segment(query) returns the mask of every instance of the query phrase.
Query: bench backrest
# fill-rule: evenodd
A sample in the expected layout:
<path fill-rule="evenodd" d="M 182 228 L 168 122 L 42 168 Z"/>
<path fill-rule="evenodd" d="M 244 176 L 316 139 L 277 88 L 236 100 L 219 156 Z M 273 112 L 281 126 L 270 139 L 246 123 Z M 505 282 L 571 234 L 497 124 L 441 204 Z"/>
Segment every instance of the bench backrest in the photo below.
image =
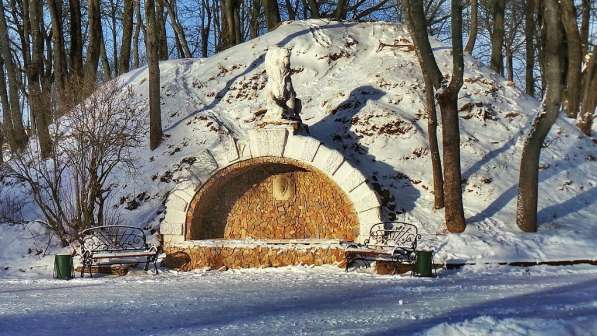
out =
<path fill-rule="evenodd" d="M 367 243 L 368 246 L 388 247 L 399 247 L 410 250 L 416 250 L 417 242 L 421 237 L 416 226 L 410 223 L 398 222 L 384 222 L 373 225 L 370 230 L 370 234 Z"/>
<path fill-rule="evenodd" d="M 102 226 L 94 227 L 81 231 L 82 242 L 81 247 L 83 251 L 98 252 L 108 252 L 132 250 L 143 250 L 148 248 L 144 231 L 140 228 L 127 226 L 112 225 L 110 226 Z"/>

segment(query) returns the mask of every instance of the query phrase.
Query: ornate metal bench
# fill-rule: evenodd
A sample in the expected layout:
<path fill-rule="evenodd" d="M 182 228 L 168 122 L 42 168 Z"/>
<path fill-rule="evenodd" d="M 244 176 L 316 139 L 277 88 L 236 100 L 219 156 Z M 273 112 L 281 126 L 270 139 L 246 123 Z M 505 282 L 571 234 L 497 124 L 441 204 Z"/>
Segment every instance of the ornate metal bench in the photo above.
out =
<path fill-rule="evenodd" d="M 407 264 L 414 265 L 416 258 L 415 252 L 418 241 L 421 237 L 416 226 L 412 224 L 401 222 L 384 222 L 373 225 L 370 230 L 369 238 L 366 239 L 363 244 L 352 244 L 347 247 L 345 251 L 346 265 L 346 272 L 353 262 L 358 260 L 365 261 L 380 261 L 393 262 L 397 264 Z"/>
<path fill-rule="evenodd" d="M 92 275 L 92 266 L 101 266 L 119 264 L 135 264 L 141 262 L 145 262 L 145 270 L 147 271 L 150 263 L 153 263 L 156 275 L 158 274 L 157 261 L 158 251 L 157 247 L 147 243 L 146 236 L 143 230 L 139 228 L 127 226 L 111 225 L 113 226 L 100 226 L 87 229 L 81 232 L 81 254 L 82 264 L 81 277 L 83 277 L 86 267 L 91 277 Z"/>

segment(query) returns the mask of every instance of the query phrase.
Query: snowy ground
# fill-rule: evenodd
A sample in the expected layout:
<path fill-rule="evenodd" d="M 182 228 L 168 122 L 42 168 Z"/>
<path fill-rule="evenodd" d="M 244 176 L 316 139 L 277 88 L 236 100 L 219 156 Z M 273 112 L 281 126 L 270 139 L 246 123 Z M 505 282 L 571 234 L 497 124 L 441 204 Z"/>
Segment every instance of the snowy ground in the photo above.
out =
<path fill-rule="evenodd" d="M 439 278 L 429 279 L 398 276 L 380 276 L 362 273 L 345 273 L 337 268 L 330 266 L 231 271 L 200 271 L 189 273 L 164 272 L 157 276 L 141 273 L 119 278 L 109 276 L 65 281 L 34 279 L 5 279 L 0 282 L 0 335 L 265 335 L 269 334 L 400 335 L 421 334 L 434 335 L 597 335 L 597 267 L 590 266 L 517 268 L 513 267 L 466 267 L 462 270 L 442 271 Z"/>

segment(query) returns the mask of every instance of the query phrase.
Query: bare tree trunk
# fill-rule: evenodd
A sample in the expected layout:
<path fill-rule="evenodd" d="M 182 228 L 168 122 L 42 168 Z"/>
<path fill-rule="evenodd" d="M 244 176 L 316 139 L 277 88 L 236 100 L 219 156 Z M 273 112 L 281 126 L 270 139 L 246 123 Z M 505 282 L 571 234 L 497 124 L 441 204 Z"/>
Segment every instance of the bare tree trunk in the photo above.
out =
<path fill-rule="evenodd" d="M 111 23 L 112 45 L 112 65 L 114 72 L 115 77 L 119 72 L 118 66 L 119 64 L 118 58 L 117 37 L 117 17 L 116 19 L 117 14 L 118 6 L 115 2 L 115 0 L 110 0 L 110 17 Z M 103 45 L 104 49 L 104 53 L 106 53 L 106 49 L 105 36 L 104 38 Z"/>
<path fill-rule="evenodd" d="M 139 52 L 139 38 L 140 32 L 142 28 L 143 23 L 141 13 L 140 0 L 134 0 L 134 8 L 136 19 L 134 32 L 133 37 L 133 41 L 132 52 L 133 60 L 132 65 L 133 69 L 137 69 L 140 65 Z"/>
<path fill-rule="evenodd" d="M 164 4 L 164 0 L 156 0 L 157 5 L 155 11 L 156 15 L 157 33 L 158 40 L 159 46 L 159 50 L 160 60 L 167 60 L 169 57 L 169 53 L 167 41 L 167 36 L 165 26 L 166 19 L 164 14 L 165 10 Z"/>
<path fill-rule="evenodd" d="M 257 37 L 259 33 L 260 23 L 259 16 L 260 18 L 261 8 L 261 0 L 252 0 L 251 5 L 250 29 L 250 38 L 252 39 Z"/>
<path fill-rule="evenodd" d="M 87 82 L 95 82 L 97 77 L 97 71 L 99 63 L 101 51 L 101 46 L 102 42 L 101 38 L 102 34 L 100 10 L 100 0 L 88 0 L 88 36 L 87 59 L 85 65 L 85 74 Z"/>
<path fill-rule="evenodd" d="M 66 71 L 65 51 L 64 44 L 64 36 L 62 24 L 62 1 L 48 0 L 48 6 L 50 10 L 52 25 L 53 57 L 54 78 L 56 85 L 59 97 L 63 97 L 65 85 L 65 80 L 67 76 Z"/>
<path fill-rule="evenodd" d="M 281 21 L 280 16 L 278 4 L 277 0 L 262 0 L 265 12 L 266 19 L 268 31 L 273 31 L 279 25 Z"/>
<path fill-rule="evenodd" d="M 4 61 L 0 55 L 0 106 L 2 109 L 2 118 L 3 122 L 1 131 L 8 142 L 12 151 L 16 152 L 18 148 L 18 144 L 15 142 L 13 126 L 10 103 L 9 101 L 6 84 L 6 79 L 4 71 Z M 4 142 L 4 138 L 0 142 L 0 156 L 2 156 L 2 146 Z"/>
<path fill-rule="evenodd" d="M 212 12 L 210 4 L 208 0 L 203 0 L 203 12 L 201 24 L 201 57 L 208 57 L 208 47 L 209 37 L 211 26 L 212 16 Z M 258 1 L 260 0 L 253 0 Z"/>
<path fill-rule="evenodd" d="M 285 0 L 285 6 L 288 14 L 288 18 L 291 22 L 292 21 L 296 20 L 296 16 L 295 9 L 293 6 L 293 5 L 290 0 Z"/>
<path fill-rule="evenodd" d="M 337 3 L 335 12 L 334 16 L 336 20 L 344 20 L 346 17 L 348 6 L 348 1 L 346 0 L 338 0 Z"/>
<path fill-rule="evenodd" d="M 119 61 L 118 72 L 119 75 L 128 72 L 130 69 L 131 48 L 132 32 L 133 28 L 134 0 L 124 0 L 123 23 L 123 27 L 122 38 Z"/>
<path fill-rule="evenodd" d="M 541 147 L 546 136 L 557 118 L 560 108 L 561 74 L 559 48 L 561 43 L 560 10 L 557 0 L 544 0 L 544 35 L 545 41 L 544 56 L 546 84 L 546 90 L 543 98 L 542 111 L 536 116 L 532 126 L 525 140 L 521 159 L 517 206 L 517 224 L 522 231 L 529 232 L 537 232 L 538 174 L 538 169 Z"/>
<path fill-rule="evenodd" d="M 240 43 L 240 19 L 238 11 L 240 5 L 240 1 L 236 0 L 222 0 L 222 19 L 222 45 L 221 50 L 231 47 Z"/>
<path fill-rule="evenodd" d="M 3 14 L 0 18 L 0 55 L 6 67 L 6 75 L 8 82 L 8 92 L 9 96 L 8 101 L 9 106 L 8 110 L 3 104 L 3 112 L 5 116 L 4 122 L 5 126 L 10 118 L 11 122 L 8 126 L 12 130 L 8 134 L 12 152 L 17 152 L 24 148 L 27 141 L 27 136 L 24 130 L 21 112 L 21 107 L 19 99 L 19 95 L 16 66 L 13 61 L 10 49 L 10 41 L 6 24 L 6 18 Z M 0 1 L 0 13 L 4 13 L 4 6 L 2 1 Z M 1 79 L 4 80 L 4 74 Z M 10 117 L 6 119 L 7 114 Z"/>
<path fill-rule="evenodd" d="M 173 0 L 165 0 L 171 21 L 177 40 L 180 45 L 181 50 L 183 58 L 193 58 L 189 48 L 183 28 L 179 22 L 177 17 L 175 8 L 173 4 Z"/>
<path fill-rule="evenodd" d="M 594 46 L 591 57 L 587 65 L 587 69 L 585 71 L 584 80 L 583 97 L 580 117 L 577 124 L 580 130 L 588 136 L 591 135 L 594 112 L 597 106 L 597 63 L 596 65 L 597 51 Z"/>
<path fill-rule="evenodd" d="M 578 112 L 580 101 L 580 91 L 582 56 L 582 47 L 576 19 L 576 12 L 573 0 L 561 0 L 560 3 L 562 15 L 562 21 L 564 28 L 566 37 L 568 66 L 567 65 L 566 92 L 567 102 L 565 111 L 568 117 L 576 119 Z"/>
<path fill-rule="evenodd" d="M 458 94 L 463 83 L 464 62 L 463 58 L 462 35 L 462 0 L 452 0 L 451 6 L 452 26 L 452 56 L 453 60 L 452 75 L 449 85 L 438 93 L 438 98 L 440 105 L 442 121 L 442 138 L 444 157 L 444 185 L 445 219 L 447 228 L 451 232 L 463 232 L 465 229 L 465 220 L 462 199 L 460 156 L 460 141 L 458 109 Z"/>
<path fill-rule="evenodd" d="M 147 24 L 147 30 L 146 41 L 148 56 L 149 80 L 149 94 L 150 116 L 150 149 L 153 150 L 158 147 L 162 140 L 161 110 L 160 101 L 160 75 L 158 47 L 158 29 L 156 20 L 154 0 L 146 0 L 145 5 L 145 13 Z"/>
<path fill-rule="evenodd" d="M 83 60 L 82 53 L 83 55 L 82 47 L 83 49 L 81 26 L 81 9 L 80 0 L 69 0 L 70 14 L 70 51 L 69 55 L 71 72 L 81 79 L 83 75 Z"/>
<path fill-rule="evenodd" d="M 471 0 L 470 2 L 471 10 L 470 29 L 466 45 L 464 51 L 469 54 L 472 54 L 476 41 L 478 30 L 478 5 L 477 0 Z"/>
<path fill-rule="evenodd" d="M 505 4 L 505 0 L 494 0 L 493 5 L 493 30 L 491 36 L 491 60 L 490 64 L 492 69 L 502 75 L 503 75 L 503 70 L 502 49 L 504 41 L 504 22 Z"/>
<path fill-rule="evenodd" d="M 44 100 L 42 89 L 42 75 L 44 71 L 44 42 L 41 30 L 41 26 L 43 23 L 42 2 L 34 1 L 30 4 L 29 11 L 29 17 L 31 28 L 31 42 L 32 48 L 31 57 L 31 61 L 28 65 L 27 70 L 28 75 L 29 101 L 30 108 L 39 142 L 41 156 L 44 158 L 50 157 L 52 151 L 51 138 L 48 129 L 50 117 L 49 116 L 49 107 Z"/>
<path fill-rule="evenodd" d="M 534 48 L 535 40 L 535 0 L 526 0 L 525 21 L 525 52 L 526 50 L 525 59 L 525 92 L 530 96 L 534 96 L 534 77 L 535 55 L 535 46 Z"/>
<path fill-rule="evenodd" d="M 426 108 L 428 117 L 428 134 L 430 146 L 434 187 L 434 208 L 438 209 L 444 207 L 444 183 L 437 134 L 437 119 L 434 94 L 436 88 L 440 88 L 442 84 L 441 81 L 443 77 L 438 67 L 431 48 L 428 38 L 427 29 L 424 23 L 424 15 L 422 3 L 419 1 L 402 0 L 406 18 L 424 79 L 425 85 Z"/>
<path fill-rule="evenodd" d="M 514 82 L 513 73 L 513 54 L 512 50 L 509 45 L 505 50 L 506 54 L 506 80 Z"/>
<path fill-rule="evenodd" d="M 112 73 L 110 63 L 106 53 L 105 42 L 102 34 L 100 37 L 101 41 L 100 48 L 100 58 L 103 70 L 103 79 L 104 81 L 108 81 L 112 79 Z"/>
<path fill-rule="evenodd" d="M 316 0 L 308 0 L 309 4 L 310 14 L 311 12 L 311 18 L 317 19 L 321 18 L 320 17 L 319 7 Z"/>
<path fill-rule="evenodd" d="M 590 15 L 592 8 L 592 4 L 591 0 L 582 0 L 581 23 L 580 34 L 580 38 L 582 45 L 582 54 L 584 57 L 588 52 L 589 38 Z"/>

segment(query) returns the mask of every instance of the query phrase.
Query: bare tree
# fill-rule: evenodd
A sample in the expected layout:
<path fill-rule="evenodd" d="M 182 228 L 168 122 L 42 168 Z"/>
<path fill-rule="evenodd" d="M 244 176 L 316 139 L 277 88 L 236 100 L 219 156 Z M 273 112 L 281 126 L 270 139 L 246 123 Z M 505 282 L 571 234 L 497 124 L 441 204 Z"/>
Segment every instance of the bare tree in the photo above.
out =
<path fill-rule="evenodd" d="M 566 88 L 565 95 L 567 102 L 565 106 L 565 110 L 568 117 L 573 118 L 577 117 L 580 101 L 580 92 L 582 53 L 582 47 L 576 19 L 576 9 L 572 0 L 560 0 L 561 17 L 564 28 L 567 47 L 567 51 Z"/>
<path fill-rule="evenodd" d="M 69 0 L 70 18 L 70 51 L 69 56 L 71 72 L 80 78 L 83 76 L 83 53 L 82 49 L 83 47 L 81 25 L 81 7 L 80 0 Z"/>
<path fill-rule="evenodd" d="M 165 0 L 171 21 L 171 24 L 174 30 L 177 41 L 181 48 L 183 58 L 192 58 L 192 56 L 185 34 L 184 30 L 177 17 L 175 5 L 173 0 Z"/>
<path fill-rule="evenodd" d="M 581 111 L 577 125 L 582 132 L 589 136 L 591 135 L 593 119 L 593 115 L 597 106 L 597 59 L 597 51 L 594 47 L 590 58 L 588 62 L 584 73 L 583 88 Z"/>
<path fill-rule="evenodd" d="M 493 70 L 503 75 L 503 56 L 502 49 L 504 41 L 504 24 L 505 4 L 505 0 L 493 0 L 493 28 L 491 36 L 491 61 L 490 65 Z"/>
<path fill-rule="evenodd" d="M 471 13 L 470 24 L 470 29 L 466 45 L 464 51 L 469 54 L 472 54 L 476 41 L 477 37 L 478 29 L 478 5 L 477 0 L 470 0 Z"/>
<path fill-rule="evenodd" d="M 24 147 L 27 139 L 23 126 L 21 111 L 21 106 L 19 98 L 19 93 L 17 77 L 17 70 L 13 60 L 10 48 L 10 41 L 6 22 L 6 18 L 3 14 L 0 18 L 0 57 L 3 64 L 0 65 L 6 67 L 6 78 L 8 82 L 8 98 L 2 97 L 2 105 L 4 117 L 4 125 L 8 139 L 11 148 L 14 152 L 18 151 Z M 4 14 L 4 8 L 3 1 L 0 1 L 0 13 Z M 0 80 L 5 81 L 3 71 Z"/>
<path fill-rule="evenodd" d="M 460 1 L 452 1 L 451 8 L 452 18 L 453 68 L 452 77 L 448 85 L 438 67 L 429 42 L 424 16 L 423 0 L 403 0 L 402 3 L 423 74 L 426 79 L 426 90 L 431 92 L 432 88 L 427 87 L 431 82 L 438 91 L 437 97 L 442 113 L 442 139 L 444 151 L 444 194 L 446 226 L 450 232 L 462 232 L 465 228 L 464 213 L 462 203 L 460 160 L 460 141 L 457 100 L 459 91 L 463 82 L 463 73 L 464 69 L 462 39 L 462 5 Z M 428 94 L 426 101 L 428 111 L 433 111 L 434 107 Z M 434 172 L 434 185 L 436 178 L 437 163 L 433 164 Z M 430 140 L 435 132 L 435 127 L 430 127 Z"/>
<path fill-rule="evenodd" d="M 101 55 L 102 35 L 100 8 L 100 0 L 88 0 L 88 36 L 87 57 L 85 65 L 85 76 L 91 81 L 95 81 L 97 77 L 97 71 Z"/>
<path fill-rule="evenodd" d="M 138 147 L 142 141 L 143 125 L 142 110 L 132 91 L 116 82 L 112 81 L 102 86 L 81 103 L 71 108 L 73 103 L 82 99 L 81 93 L 93 91 L 91 87 L 84 90 L 69 92 L 65 98 L 69 112 L 67 117 L 58 121 L 55 125 L 52 142 L 54 147 L 49 158 L 43 159 L 32 142 L 21 154 L 15 155 L 7 165 L 11 177 L 26 184 L 30 189 L 31 197 L 45 217 L 48 227 L 58 235 L 64 245 L 76 239 L 78 232 L 87 227 L 104 224 L 106 210 L 105 205 L 114 186 L 110 180 L 115 169 L 133 169 L 132 149 Z M 93 86 L 94 83 L 80 82 L 79 86 Z M 66 114 L 57 110 L 54 114 Z"/>
<path fill-rule="evenodd" d="M 160 75 L 158 47 L 158 28 L 156 23 L 155 6 L 153 0 L 146 0 L 145 5 L 145 15 L 147 23 L 146 46 L 148 53 L 149 83 L 150 126 L 150 149 L 153 150 L 157 148 L 162 140 L 161 110 L 160 99 Z"/>
<path fill-rule="evenodd" d="M 133 36 L 133 44 L 132 49 L 133 59 L 133 63 L 132 65 L 134 69 L 138 68 L 140 66 L 139 45 L 139 36 L 142 29 L 144 30 L 143 25 L 142 17 L 141 13 L 140 0 L 134 0 L 134 8 L 136 20 L 135 24 L 135 28 Z"/>
<path fill-rule="evenodd" d="M 134 0 L 125 0 L 124 3 L 123 22 L 123 26 L 122 39 L 120 53 L 118 70 L 118 74 L 122 74 L 127 72 L 130 70 L 131 46 L 133 24 L 134 6 Z M 137 44 L 138 42 L 138 35 L 137 37 Z"/>
<path fill-rule="evenodd" d="M 279 25 L 281 21 L 280 16 L 278 4 L 277 0 L 262 0 L 265 13 L 268 30 L 271 31 L 275 29 Z"/>
<path fill-rule="evenodd" d="M 539 161 L 542 143 L 557 118 L 560 108 L 561 81 L 562 77 L 559 51 L 561 43 L 560 10 L 557 0 L 544 0 L 544 6 L 543 25 L 545 42 L 544 55 L 544 74 L 546 82 L 546 88 L 543 99 L 541 112 L 535 118 L 525 140 L 521 159 L 519 181 L 517 207 L 517 224 L 522 231 L 529 232 L 537 232 L 538 171 Z"/>
<path fill-rule="evenodd" d="M 159 52 L 160 60 L 166 60 L 169 58 L 169 54 L 167 41 L 167 37 L 165 25 L 166 22 L 164 0 L 155 0 L 156 7 L 155 12 L 157 35 L 158 42 L 157 46 L 159 46 Z"/>
<path fill-rule="evenodd" d="M 525 52 L 525 91 L 529 96 L 534 96 L 535 90 L 534 74 L 535 66 L 535 27 L 536 5 L 535 7 L 536 0 L 526 0 L 525 3 Z"/>

